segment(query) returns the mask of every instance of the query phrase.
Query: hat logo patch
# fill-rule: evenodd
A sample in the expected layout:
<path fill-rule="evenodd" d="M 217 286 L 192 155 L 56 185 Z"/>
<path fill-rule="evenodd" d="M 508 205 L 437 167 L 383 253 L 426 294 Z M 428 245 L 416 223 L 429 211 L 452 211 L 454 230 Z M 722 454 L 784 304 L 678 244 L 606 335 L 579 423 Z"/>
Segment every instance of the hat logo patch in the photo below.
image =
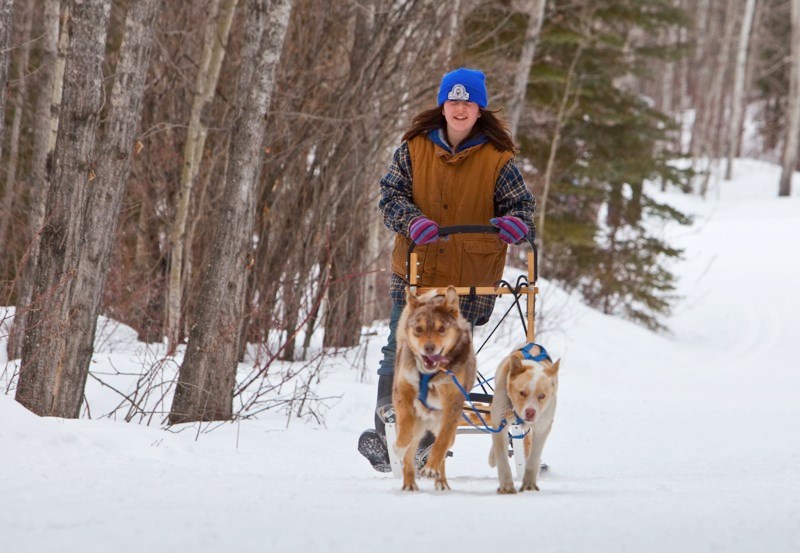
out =
<path fill-rule="evenodd" d="M 447 95 L 448 100 L 457 100 L 464 101 L 469 100 L 469 94 L 465 88 L 462 84 L 455 84 Z"/>

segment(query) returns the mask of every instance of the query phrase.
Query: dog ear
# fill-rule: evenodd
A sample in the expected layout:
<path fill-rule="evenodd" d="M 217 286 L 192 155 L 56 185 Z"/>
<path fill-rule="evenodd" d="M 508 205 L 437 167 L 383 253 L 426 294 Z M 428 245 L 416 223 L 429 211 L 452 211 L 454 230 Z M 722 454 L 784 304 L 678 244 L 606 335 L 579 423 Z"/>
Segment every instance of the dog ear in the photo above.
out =
<path fill-rule="evenodd" d="M 459 297 L 455 287 L 451 285 L 446 289 L 445 297 L 444 308 L 449 311 L 453 313 L 454 316 L 458 316 L 459 312 Z"/>
<path fill-rule="evenodd" d="M 544 372 L 548 377 L 552 377 L 556 375 L 558 372 L 560 364 L 560 359 L 558 359 L 549 367 L 545 368 Z"/>
<path fill-rule="evenodd" d="M 513 378 L 525 371 L 525 367 L 522 362 L 521 358 L 517 355 L 511 355 L 509 362 L 509 379 Z"/>

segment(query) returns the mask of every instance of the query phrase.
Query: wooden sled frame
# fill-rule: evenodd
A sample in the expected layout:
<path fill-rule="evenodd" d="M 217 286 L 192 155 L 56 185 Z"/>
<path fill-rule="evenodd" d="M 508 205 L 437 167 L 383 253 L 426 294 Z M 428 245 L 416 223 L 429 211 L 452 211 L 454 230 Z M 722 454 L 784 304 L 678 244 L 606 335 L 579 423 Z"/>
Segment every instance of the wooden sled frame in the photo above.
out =
<path fill-rule="evenodd" d="M 538 279 L 538 251 L 533 240 L 526 240 L 531 248 L 527 258 L 528 277 L 515 291 L 507 287 L 502 288 L 489 286 L 475 287 L 456 287 L 456 292 L 460 295 L 492 295 L 517 294 L 526 296 L 525 330 L 527 343 L 535 342 L 535 307 L 538 290 L 536 283 Z M 479 428 L 485 425 L 480 419 L 493 426 L 489 412 L 492 396 L 488 394 L 471 394 L 471 402 L 465 402 L 462 413 L 470 422 L 462 417 L 456 434 L 481 434 L 487 432 Z M 511 444 L 517 479 L 523 479 L 526 461 L 523 436 L 525 432 L 522 426 L 512 424 L 507 427 L 508 436 Z M 395 453 L 393 445 L 396 441 L 397 435 L 394 413 L 390 406 L 382 415 L 385 422 L 387 444 L 393 476 L 402 479 L 402 461 Z M 447 289 L 442 287 L 419 287 L 418 256 L 413 251 L 416 245 L 412 243 L 409 248 L 407 259 L 407 278 L 411 291 L 420 294 L 433 290 L 443 295 Z M 499 234 L 499 229 L 493 226 L 481 225 L 465 225 L 461 226 L 440 227 L 439 238 L 455 234 L 481 233 L 486 234 Z M 480 417 L 474 411 L 479 411 Z"/>

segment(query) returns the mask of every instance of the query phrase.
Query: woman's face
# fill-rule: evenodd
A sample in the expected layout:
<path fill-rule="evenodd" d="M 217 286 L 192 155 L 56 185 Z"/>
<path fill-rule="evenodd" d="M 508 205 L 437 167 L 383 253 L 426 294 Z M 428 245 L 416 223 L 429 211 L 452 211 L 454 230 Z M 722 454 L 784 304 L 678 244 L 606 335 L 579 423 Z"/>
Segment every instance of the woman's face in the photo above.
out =
<path fill-rule="evenodd" d="M 470 132 L 475 124 L 479 116 L 479 107 L 477 103 L 469 101 L 457 100 L 449 100 L 444 102 L 443 107 L 443 111 L 448 127 L 448 129 L 460 134 Z"/>

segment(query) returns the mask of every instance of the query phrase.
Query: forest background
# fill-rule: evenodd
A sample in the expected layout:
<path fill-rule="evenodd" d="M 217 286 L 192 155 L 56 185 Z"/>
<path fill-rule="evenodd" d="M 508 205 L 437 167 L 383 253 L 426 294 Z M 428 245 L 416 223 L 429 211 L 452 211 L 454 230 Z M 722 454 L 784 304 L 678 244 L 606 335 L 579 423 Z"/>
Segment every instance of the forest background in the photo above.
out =
<path fill-rule="evenodd" d="M 776 193 L 789 196 L 800 133 L 800 0 L 453 0 L 350 0 L 66 1 L 0 0 L 0 304 L 17 307 L 8 327 L 8 359 L 22 359 L 7 391 L 36 414 L 79 417 L 100 313 L 134 328 L 143 342 L 167 342 L 171 353 L 186 343 L 168 421 L 217 420 L 234 418 L 233 399 L 265 377 L 274 361 L 306 359 L 310 338 L 320 328 L 328 351 L 359 344 L 365 326 L 388 315 L 388 251 L 391 239 L 376 208 L 379 181 L 413 114 L 432 105 L 442 73 L 463 65 L 486 71 L 491 110 L 502 108 L 519 148 L 517 160 L 537 201 L 537 233 L 542 269 L 552 281 L 597 308 L 658 330 L 676 299 L 670 265 L 681 254 L 644 223 L 653 215 L 688 223 L 686 216 L 646 195 L 645 180 L 705 196 L 713 170 L 741 156 L 779 162 L 783 169 Z M 248 343 L 259 346 L 258 372 L 243 381 L 235 371 Z"/>

